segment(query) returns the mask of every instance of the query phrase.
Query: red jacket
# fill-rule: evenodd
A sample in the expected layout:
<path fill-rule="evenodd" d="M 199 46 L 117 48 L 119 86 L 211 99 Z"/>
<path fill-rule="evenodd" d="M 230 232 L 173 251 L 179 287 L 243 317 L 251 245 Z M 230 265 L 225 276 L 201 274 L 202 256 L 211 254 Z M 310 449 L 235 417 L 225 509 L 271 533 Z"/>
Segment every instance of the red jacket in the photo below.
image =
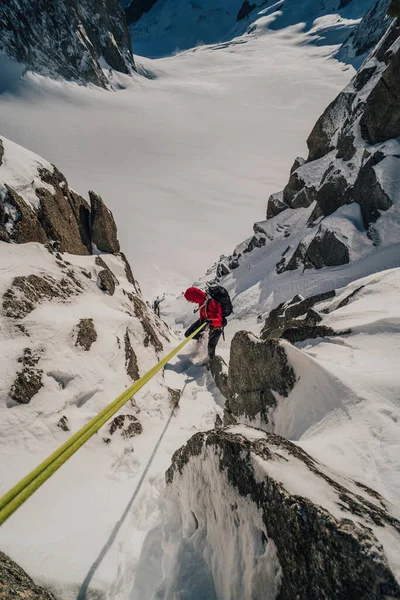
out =
<path fill-rule="evenodd" d="M 184 294 L 184 296 L 188 301 L 199 304 L 200 308 L 200 321 L 209 320 L 213 327 L 222 327 L 223 323 L 223 317 L 221 305 L 213 299 L 207 299 L 209 298 L 205 292 L 195 287 L 189 287 Z"/>

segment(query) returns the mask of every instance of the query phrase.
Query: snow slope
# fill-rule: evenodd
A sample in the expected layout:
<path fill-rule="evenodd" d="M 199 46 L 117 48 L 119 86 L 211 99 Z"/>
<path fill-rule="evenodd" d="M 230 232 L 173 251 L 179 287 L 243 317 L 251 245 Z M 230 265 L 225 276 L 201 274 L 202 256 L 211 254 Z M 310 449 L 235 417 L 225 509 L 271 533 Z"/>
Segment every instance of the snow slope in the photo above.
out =
<path fill-rule="evenodd" d="M 155 79 L 114 77 L 114 86 L 124 88 L 115 93 L 52 81 L 30 74 L 19 80 L 19 70 L 0 96 L 0 121 L 2 134 L 56 163 L 74 188 L 84 190 L 92 187 L 106 199 L 119 225 L 120 241 L 146 295 L 154 295 L 167 290 L 180 290 L 219 256 L 247 235 L 249 221 L 261 220 L 267 196 L 283 185 L 294 154 L 304 154 L 304 140 L 316 117 L 350 78 L 353 71 L 328 58 L 328 49 L 306 45 L 307 37 L 294 29 L 274 32 L 262 30 L 229 44 L 205 47 L 163 60 L 141 62 L 154 74 Z"/>

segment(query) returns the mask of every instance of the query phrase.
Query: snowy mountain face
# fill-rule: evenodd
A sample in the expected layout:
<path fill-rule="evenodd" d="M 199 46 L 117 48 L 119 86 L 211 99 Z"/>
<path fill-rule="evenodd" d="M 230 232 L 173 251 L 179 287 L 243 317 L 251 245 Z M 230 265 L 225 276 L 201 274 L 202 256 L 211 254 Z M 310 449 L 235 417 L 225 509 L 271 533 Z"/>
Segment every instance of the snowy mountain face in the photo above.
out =
<path fill-rule="evenodd" d="M 288 278 L 304 282 L 305 288 L 315 279 L 313 273 L 324 267 L 350 266 L 334 272 L 336 277 L 343 272 L 343 284 L 351 271 L 364 275 L 377 269 L 377 260 L 387 267 L 396 266 L 398 249 L 400 147 L 397 139 L 400 135 L 399 89 L 400 59 L 400 24 L 395 21 L 349 85 L 329 106 L 317 122 L 307 141 L 309 152 L 307 160 L 299 158 L 294 162 L 288 183 L 283 191 L 272 195 L 267 202 L 267 221 L 254 224 L 254 236 L 237 247 L 231 256 L 221 261 L 216 268 L 217 276 L 225 276 L 232 272 L 232 282 L 240 278 L 241 268 L 246 271 L 251 264 L 252 273 L 247 275 L 249 287 L 260 278 L 260 269 L 271 269 L 268 282 L 272 289 L 277 289 L 274 303 L 288 299 L 279 295 L 279 289 Z M 265 264 L 265 256 L 269 257 L 268 268 Z M 324 283 L 329 286 L 329 274 Z"/>
<path fill-rule="evenodd" d="M 25 65 L 27 69 L 57 79 L 61 78 L 85 84 L 90 83 L 106 88 L 108 84 L 107 70 L 113 69 L 122 73 L 130 73 L 134 68 L 130 38 L 122 9 L 118 0 L 56 0 L 50 3 L 42 1 L 33 3 L 27 0 L 9 0 L 0 5 L 0 50 L 11 58 Z"/>
<path fill-rule="evenodd" d="M 392 22 L 392 18 L 387 13 L 390 4 L 390 0 L 378 0 L 374 6 L 369 10 L 354 30 L 350 33 L 349 37 L 336 54 L 337 59 L 342 61 L 360 65 L 366 56 L 376 45 Z"/>
<path fill-rule="evenodd" d="M 201 45 L 230 40 L 242 34 L 255 35 L 262 29 L 279 30 L 294 26 L 300 30 L 309 32 L 311 40 L 318 44 L 336 45 L 344 42 L 352 29 L 376 1 L 372 0 L 352 0 L 348 1 L 332 0 L 321 2 L 310 0 L 299 2 L 295 0 L 286 0 L 279 2 L 251 2 L 239 0 L 201 0 L 195 3 L 182 0 L 175 2 L 168 0 L 133 0 L 125 10 L 132 37 L 135 41 L 135 47 L 140 54 L 151 56 L 167 54 Z"/>

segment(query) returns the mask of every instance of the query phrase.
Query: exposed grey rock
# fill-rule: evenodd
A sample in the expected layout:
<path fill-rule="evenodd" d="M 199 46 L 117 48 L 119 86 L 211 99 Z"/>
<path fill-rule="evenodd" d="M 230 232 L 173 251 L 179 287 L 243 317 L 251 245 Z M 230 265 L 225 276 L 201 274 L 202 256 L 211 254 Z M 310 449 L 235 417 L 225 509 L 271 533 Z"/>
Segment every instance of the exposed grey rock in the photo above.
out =
<path fill-rule="evenodd" d="M 40 276 L 32 274 L 28 276 L 21 276 L 14 278 L 12 285 L 5 293 L 3 297 L 3 308 L 6 316 L 11 318 L 20 319 L 24 317 L 34 309 L 36 305 L 44 300 L 58 299 L 65 300 L 72 296 L 82 292 L 79 288 L 64 277 L 58 281 L 48 275 Z"/>
<path fill-rule="evenodd" d="M 335 56 L 340 60 L 353 62 L 356 57 L 360 59 L 374 48 L 381 38 L 391 23 L 390 19 L 386 17 L 386 12 L 391 0 L 377 0 L 376 2 L 364 16 L 359 24 L 353 29 L 348 38 L 341 47 Z"/>
<path fill-rule="evenodd" d="M 80 347 L 84 349 L 85 351 L 89 351 L 92 345 L 97 339 L 97 333 L 95 328 L 94 323 L 92 318 L 84 318 L 79 321 L 77 328 L 77 336 L 75 345 Z"/>
<path fill-rule="evenodd" d="M 283 191 L 283 202 L 288 205 L 291 206 L 293 200 L 298 193 L 305 187 L 306 183 L 298 171 L 291 172 L 291 174 L 288 182 Z"/>
<path fill-rule="evenodd" d="M 360 205 L 364 225 L 366 229 L 380 217 L 380 210 L 386 211 L 391 207 L 393 203 L 381 186 L 377 178 L 376 173 L 373 167 L 381 162 L 385 159 L 385 155 L 381 152 L 377 152 L 372 155 L 360 170 L 354 185 L 350 193 L 350 198 Z"/>
<path fill-rule="evenodd" d="M 231 343 L 229 369 L 228 375 L 229 393 L 228 410 L 236 417 L 243 415 L 253 420 L 258 414 L 264 422 L 268 424 L 268 410 L 276 405 L 273 390 L 286 397 L 293 388 L 296 380 L 295 374 L 292 367 L 288 361 L 284 347 L 276 340 L 261 340 L 247 332 L 241 331 L 236 333 Z"/>
<path fill-rule="evenodd" d="M 354 143 L 355 139 L 353 133 L 350 132 L 349 134 L 342 136 L 344 137 L 339 137 L 338 144 L 338 149 L 336 157 L 344 160 L 345 161 L 349 161 L 355 156 L 356 150 Z"/>
<path fill-rule="evenodd" d="M 342 331 L 336 331 L 329 327 L 321 325 L 298 324 L 300 325 L 297 327 L 286 329 L 283 333 L 281 337 L 294 344 L 300 342 L 310 339 L 341 336 L 351 334 L 351 330 L 349 329 Z"/>
<path fill-rule="evenodd" d="M 355 95 L 349 92 L 341 92 L 330 104 L 316 123 L 307 141 L 309 151 L 308 162 L 318 159 L 322 157 L 335 148 L 335 134 L 337 134 L 340 126 L 346 119 L 350 111 Z"/>
<path fill-rule="evenodd" d="M 306 185 L 296 194 L 291 202 L 291 208 L 295 209 L 302 208 L 307 208 L 316 200 L 317 194 L 317 189 L 313 186 Z"/>
<path fill-rule="evenodd" d="M 229 269 L 232 270 L 233 270 L 239 267 L 239 259 L 237 258 L 235 258 L 231 260 L 230 261 L 228 264 Z"/>
<path fill-rule="evenodd" d="M 129 25 L 136 22 L 141 18 L 143 14 L 149 11 L 158 0 L 132 0 L 129 5 L 125 10 L 126 18 Z"/>
<path fill-rule="evenodd" d="M 282 337 L 291 341 L 285 334 L 288 330 L 299 329 L 304 329 L 304 327 L 315 327 L 322 319 L 321 315 L 313 308 L 317 304 L 325 301 L 335 296 L 335 291 L 331 290 L 327 292 L 318 294 L 305 299 L 299 296 L 297 296 L 288 302 L 282 303 L 274 309 L 270 311 L 260 335 L 261 339 L 277 339 Z"/>
<path fill-rule="evenodd" d="M 55 596 L 44 588 L 35 584 L 34 582 L 21 567 L 5 554 L 0 551 L 0 600 L 56 600 Z"/>
<path fill-rule="evenodd" d="M 387 13 L 389 17 L 399 18 L 400 16 L 400 0 L 391 0 Z"/>
<path fill-rule="evenodd" d="M 149 312 L 144 302 L 136 295 L 124 292 L 128 297 L 134 306 L 135 316 L 139 319 L 144 331 L 145 336 L 144 339 L 144 346 L 147 347 L 150 343 L 158 353 L 163 350 L 163 345 L 158 335 L 155 327 L 150 319 Z"/>
<path fill-rule="evenodd" d="M 276 216 L 285 210 L 289 208 L 289 206 L 284 200 L 283 196 L 283 192 L 270 195 L 267 205 L 266 219 L 270 219 Z"/>
<path fill-rule="evenodd" d="M 301 157 L 297 157 L 294 162 L 290 170 L 290 174 L 291 174 L 295 171 L 301 166 L 305 163 L 305 159 Z"/>
<path fill-rule="evenodd" d="M 63 415 L 58 422 L 57 425 L 59 427 L 65 432 L 70 431 L 70 429 L 68 425 L 68 420 L 67 416 Z"/>
<path fill-rule="evenodd" d="M 182 394 L 182 390 L 180 389 L 175 389 L 168 387 L 167 386 L 169 398 L 169 403 L 171 408 L 175 408 L 178 407 L 180 399 Z"/>
<path fill-rule="evenodd" d="M 306 269 L 309 268 L 314 268 L 319 269 L 328 266 L 328 267 L 341 265 L 349 263 L 350 258 L 348 248 L 343 242 L 339 240 L 335 232 L 324 229 L 319 231 L 313 239 L 307 249 L 304 265 Z"/>
<path fill-rule="evenodd" d="M 238 22 L 242 20 L 248 16 L 256 6 L 256 4 L 251 4 L 247 1 L 249 0 L 244 0 L 243 4 L 241 6 L 237 15 L 236 20 Z"/>
<path fill-rule="evenodd" d="M 277 600 L 299 599 L 316 600 L 341 600 L 348 599 L 383 600 L 400 597 L 400 588 L 391 570 L 384 548 L 378 539 L 378 530 L 383 527 L 394 540 L 399 540 L 400 524 L 387 510 L 383 498 L 365 485 L 362 495 L 354 492 L 355 485 L 329 471 L 299 447 L 278 435 L 266 433 L 264 438 L 251 441 L 242 435 L 226 430 L 217 429 L 212 431 L 197 433 L 173 456 L 171 465 L 166 474 L 170 500 L 178 503 L 174 509 L 185 521 L 188 509 L 196 512 L 189 517 L 210 527 L 207 512 L 197 513 L 210 504 L 218 511 L 215 517 L 221 528 L 229 534 L 232 529 L 231 523 L 251 519 L 252 512 L 247 510 L 248 503 L 254 503 L 255 513 L 261 514 L 264 531 L 260 533 L 260 552 L 265 552 L 270 541 L 275 545 L 281 575 L 277 592 Z M 222 485 L 228 499 L 238 495 L 246 499 L 246 512 L 236 503 L 232 503 L 229 510 L 218 510 Z M 261 570 L 257 573 L 259 590 L 265 590 L 272 576 Z M 327 490 L 320 497 L 320 504 L 313 503 L 307 495 L 307 488 Z M 293 473 L 302 473 L 303 486 L 298 486 Z M 187 489 L 189 494 L 181 502 L 178 489 Z M 216 482 L 219 477 L 224 479 L 216 485 L 203 484 L 208 481 Z M 254 524 L 254 531 L 259 531 L 260 524 Z M 185 541 L 179 537 L 175 543 L 179 544 Z M 197 487 L 192 481 L 202 482 Z M 193 472 L 199 473 L 194 481 Z"/>
<path fill-rule="evenodd" d="M 58 242 L 59 251 L 75 254 L 91 254 L 91 248 L 89 224 L 90 208 L 87 202 L 80 196 L 68 188 L 67 182 L 63 174 L 59 172 L 57 168 L 53 166 L 53 172 L 43 169 L 39 169 L 40 176 L 44 182 L 53 186 L 55 191 L 54 195 L 46 188 L 38 189 L 36 193 L 40 200 L 40 210 L 38 214 L 39 219 L 49 239 Z"/>
<path fill-rule="evenodd" d="M 0 165 L 1 167 L 3 163 L 4 149 L 3 143 L 1 139 L 0 140 Z"/>
<path fill-rule="evenodd" d="M 97 285 L 102 291 L 106 292 L 112 296 L 115 291 L 115 284 L 114 279 L 109 269 L 102 269 L 98 274 Z"/>
<path fill-rule="evenodd" d="M 307 253 L 307 247 L 304 242 L 300 242 L 297 247 L 287 264 L 285 265 L 285 258 L 283 264 L 278 263 L 279 267 L 277 265 L 277 270 L 278 274 L 286 271 L 295 270 L 299 268 L 304 265 L 305 258 Z"/>
<path fill-rule="evenodd" d="M 128 74 L 134 67 L 129 33 L 119 0 L 55 0 L 48 2 L 33 3 L 28 0 L 8 0 L 0 4 L 0 49 L 32 70 L 53 78 L 62 78 L 85 84 L 90 83 L 104 87 L 109 84 L 100 64 L 102 59 L 114 70 Z"/>
<path fill-rule="evenodd" d="M 29 348 L 25 348 L 23 356 L 18 359 L 18 361 L 21 365 L 22 369 L 16 373 L 16 377 L 10 391 L 10 396 L 12 400 L 21 404 L 28 404 L 31 400 L 40 390 L 43 386 L 42 380 L 43 370 L 37 369 L 37 365 L 40 359 L 40 352 L 34 352 Z"/>
<path fill-rule="evenodd" d="M 356 289 L 350 294 L 343 299 L 337 306 L 335 309 L 336 310 L 343 307 L 348 305 L 353 298 L 366 286 L 362 285 Z"/>
<path fill-rule="evenodd" d="M 220 262 L 217 267 L 216 273 L 216 277 L 221 278 L 229 274 L 230 270 L 227 265 L 223 262 Z"/>
<path fill-rule="evenodd" d="M 140 377 L 137 359 L 136 355 L 131 344 L 128 327 L 125 333 L 124 339 L 125 357 L 125 365 L 127 373 L 133 381 L 137 381 Z"/>
<path fill-rule="evenodd" d="M 140 294 L 141 292 L 139 284 L 135 279 L 129 262 L 126 256 L 123 252 L 119 252 L 119 256 L 120 256 L 124 263 L 126 277 L 129 283 L 131 283 L 134 287 L 136 291 L 136 292 Z"/>
<path fill-rule="evenodd" d="M 225 398 L 229 398 L 228 370 L 228 367 L 222 357 L 216 354 L 210 364 L 210 370 L 215 382 L 217 387 Z"/>
<path fill-rule="evenodd" d="M 395 54 L 391 57 L 387 67 L 366 100 L 365 109 L 362 115 L 360 122 L 361 131 L 364 138 L 371 144 L 376 144 L 400 136 L 400 79 L 399 75 L 400 71 L 400 47 Z M 400 33 L 400 22 L 395 27 Z"/>
<path fill-rule="evenodd" d="M 117 228 L 112 213 L 105 205 L 101 197 L 92 191 L 89 191 L 90 202 L 91 206 L 91 229 L 92 243 L 96 246 L 99 251 L 109 253 L 118 253 L 120 250 L 120 246 L 117 237 Z"/>
<path fill-rule="evenodd" d="M 348 193 L 349 185 L 348 181 L 340 172 L 332 171 L 329 175 L 325 183 L 321 186 L 316 195 L 317 205 L 309 220 L 311 223 L 321 216 L 328 216 L 333 213 L 342 206 L 348 202 Z"/>
<path fill-rule="evenodd" d="M 133 437 L 142 433 L 143 427 L 139 421 L 135 416 L 128 414 L 116 416 L 111 422 L 109 428 L 109 434 L 112 435 L 117 431 L 120 431 L 122 438 L 128 439 Z"/>
<path fill-rule="evenodd" d="M 265 237 L 261 236 L 253 236 L 250 240 L 247 246 L 243 251 L 243 253 L 248 253 L 252 252 L 255 248 L 260 248 L 264 246 L 265 246 L 266 241 Z"/>
<path fill-rule="evenodd" d="M 3 241 L 13 241 L 17 243 L 35 242 L 44 243 L 48 242 L 48 237 L 35 212 L 31 207 L 27 205 L 21 197 L 11 188 L 6 183 L 5 187 L 7 191 L 4 198 L 2 212 L 2 217 L 0 223 L 0 229 Z"/>

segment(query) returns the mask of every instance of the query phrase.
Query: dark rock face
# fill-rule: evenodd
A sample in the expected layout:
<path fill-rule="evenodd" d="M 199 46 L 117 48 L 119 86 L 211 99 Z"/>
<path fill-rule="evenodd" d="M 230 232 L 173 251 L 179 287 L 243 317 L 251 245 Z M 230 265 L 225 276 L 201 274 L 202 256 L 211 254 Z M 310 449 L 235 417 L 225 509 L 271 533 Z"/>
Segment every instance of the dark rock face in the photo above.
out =
<path fill-rule="evenodd" d="M 106 88 L 108 81 L 100 64 L 101 57 L 114 70 L 127 74 L 134 68 L 130 37 L 119 0 L 55 0 L 51 2 L 44 0 L 33 3 L 28 0 L 9 0 L 0 5 L 0 49 L 11 57 L 24 64 L 29 69 L 54 78 L 62 78 L 85 84 L 90 83 Z"/>
<path fill-rule="evenodd" d="M 79 321 L 77 328 L 77 336 L 75 345 L 82 348 L 86 351 L 89 351 L 92 345 L 97 339 L 97 333 L 92 318 L 84 318 Z"/>
<path fill-rule="evenodd" d="M 347 192 L 349 188 L 349 184 L 345 177 L 339 173 L 333 171 L 328 177 L 326 182 L 321 186 L 316 195 L 317 205 L 310 219 L 310 223 L 321 216 L 328 216 L 333 213 L 342 206 L 347 203 Z"/>
<path fill-rule="evenodd" d="M 336 55 L 339 60 L 351 61 L 355 58 L 361 58 L 375 47 L 391 23 L 390 19 L 386 17 L 386 12 L 390 4 L 390 0 L 378 0 L 365 15 L 361 21 L 350 34 L 348 38 L 339 50 Z"/>
<path fill-rule="evenodd" d="M 259 414 L 264 422 L 268 422 L 268 409 L 275 407 L 276 403 L 273 391 L 277 392 L 281 395 L 286 397 L 293 388 L 296 380 L 294 371 L 288 360 L 284 347 L 276 340 L 261 340 L 245 331 L 241 331 L 235 334 L 231 344 L 228 378 L 229 394 L 228 409 L 236 417 L 244 415 L 253 420 Z"/>
<path fill-rule="evenodd" d="M 96 246 L 99 251 L 109 253 L 118 253 L 120 250 L 120 246 L 117 237 L 117 228 L 112 213 L 105 205 L 101 197 L 92 191 L 89 191 L 90 202 L 91 206 L 91 225 L 92 243 Z"/>
<path fill-rule="evenodd" d="M 125 359 L 125 365 L 127 373 L 133 381 L 137 381 L 140 377 L 136 355 L 132 347 L 129 335 L 128 329 L 127 328 L 124 337 Z"/>
<path fill-rule="evenodd" d="M 349 251 L 347 247 L 343 242 L 339 240 L 335 233 L 328 230 L 323 230 L 318 232 L 311 242 L 307 250 L 305 261 L 305 268 L 314 268 L 319 269 L 325 267 L 336 266 L 349 263 Z"/>
<path fill-rule="evenodd" d="M 125 13 L 127 21 L 129 25 L 138 21 L 144 13 L 149 12 L 152 7 L 156 4 L 157 0 L 132 0 L 129 6 L 125 9 Z"/>
<path fill-rule="evenodd" d="M 113 435 L 116 431 L 120 431 L 122 438 L 128 439 L 133 437 L 142 433 L 143 429 L 142 425 L 136 417 L 132 415 L 127 414 L 125 415 L 119 415 L 114 418 L 110 424 L 109 429 L 110 435 Z"/>
<path fill-rule="evenodd" d="M 210 369 L 216 385 L 217 387 L 225 398 L 229 398 L 228 368 L 228 367 L 222 357 L 215 355 L 211 362 Z"/>
<path fill-rule="evenodd" d="M 41 369 L 37 369 L 37 365 L 40 359 L 40 352 L 34 352 L 29 348 L 25 348 L 23 356 L 18 359 L 18 361 L 21 365 L 22 369 L 17 372 L 15 380 L 10 391 L 10 396 L 12 400 L 21 404 L 28 404 L 31 400 L 40 390 L 43 386 L 42 381 L 43 372 Z"/>
<path fill-rule="evenodd" d="M 0 140 L 0 165 L 1 167 L 3 163 L 4 149 L 3 143 L 1 139 Z"/>
<path fill-rule="evenodd" d="M 56 600 L 55 596 L 44 588 L 35 584 L 33 580 L 29 577 L 25 571 L 6 555 L 0 551 L 0 600 Z"/>
<path fill-rule="evenodd" d="M 134 306 L 135 315 L 139 318 L 145 334 L 144 341 L 144 346 L 146 347 L 150 344 L 155 348 L 156 352 L 161 352 L 163 349 L 163 345 L 160 339 L 154 326 L 149 317 L 147 308 L 144 302 L 137 296 L 129 294 L 128 295 Z"/>
<path fill-rule="evenodd" d="M 48 275 L 42 277 L 33 274 L 28 276 L 21 276 L 17 277 L 13 280 L 12 285 L 5 293 L 3 297 L 3 309 L 7 317 L 17 319 L 21 319 L 33 311 L 37 304 L 45 300 L 58 299 L 65 300 L 72 296 L 77 294 L 82 291 L 74 282 L 63 277 L 60 281 L 56 281 L 55 279 Z"/>
<path fill-rule="evenodd" d="M 266 219 L 270 219 L 276 216 L 285 210 L 289 208 L 289 205 L 285 202 L 283 197 L 283 193 L 278 193 L 270 196 L 267 204 L 267 208 Z"/>
<path fill-rule="evenodd" d="M 396 18 L 400 17 L 400 0 L 391 0 L 389 7 L 387 11 L 388 16 Z"/>
<path fill-rule="evenodd" d="M 256 4 L 251 4 L 247 1 L 249 0 L 244 0 L 243 4 L 241 6 L 237 15 L 236 21 L 238 22 L 243 19 L 247 17 L 256 6 Z"/>
<path fill-rule="evenodd" d="M 253 503 L 262 514 L 264 551 L 271 541 L 275 547 L 281 575 L 276 599 L 339 600 L 350 599 L 381 600 L 400 597 L 400 588 L 391 570 L 382 545 L 378 540 L 377 533 L 380 528 L 389 528 L 396 539 L 400 532 L 400 522 L 389 514 L 382 498 L 373 490 L 363 487 L 363 495 L 351 491 L 349 482 L 336 477 L 331 471 L 327 474 L 323 467 L 299 447 L 275 434 L 265 434 L 265 438 L 252 441 L 241 435 L 226 430 L 217 429 L 210 432 L 196 434 L 172 457 L 172 464 L 166 474 L 166 480 L 178 513 L 185 513 L 188 506 L 199 512 L 208 500 L 214 508 L 220 505 L 214 494 L 221 493 L 218 486 L 194 486 L 189 484 L 191 472 L 199 472 L 196 481 L 207 482 L 210 478 L 210 464 L 214 464 L 211 477 L 212 481 L 223 477 L 227 498 L 236 493 Z M 301 472 L 310 490 L 324 487 L 331 500 L 326 506 L 323 494 L 317 504 L 304 494 L 305 485 L 297 493 L 294 472 Z M 248 519 L 250 513 L 243 514 L 237 503 L 232 505 L 230 510 L 218 511 L 215 518 L 220 527 L 226 519 Z M 178 483 L 190 491 L 184 507 L 175 488 Z M 261 570 L 257 577 L 266 578 L 259 589 L 265 589 L 268 583 L 267 576 Z M 208 513 L 194 514 L 196 520 L 203 523 Z M 277 467 L 283 479 L 274 477 Z M 260 527 L 253 523 L 257 532 Z M 231 529 L 227 523 L 225 531 Z M 285 485 L 281 481 L 292 482 Z"/>
<path fill-rule="evenodd" d="M 371 156 L 360 170 L 355 183 L 350 193 L 351 199 L 360 205 L 364 226 L 367 230 L 370 224 L 376 222 L 380 215 L 379 210 L 387 211 L 393 203 L 381 186 L 377 179 L 375 171 L 373 167 L 381 162 L 385 159 L 385 155 L 381 152 L 377 152 Z"/>
<path fill-rule="evenodd" d="M 315 310 L 314 306 L 335 296 L 335 291 L 331 290 L 305 299 L 298 295 L 288 302 L 282 303 L 270 312 L 261 331 L 261 339 L 277 339 L 282 337 L 288 339 L 285 335 L 285 331 L 307 327 L 315 327 L 322 319 L 321 315 Z"/>
<path fill-rule="evenodd" d="M 102 270 L 98 272 L 97 281 L 97 285 L 102 291 L 106 292 L 112 296 L 114 294 L 116 285 L 120 285 L 117 279 L 111 270 L 105 262 L 100 256 L 96 256 L 95 262 L 97 266 L 102 267 Z"/>
<path fill-rule="evenodd" d="M 58 422 L 57 425 L 59 427 L 65 432 L 70 431 L 70 429 L 68 425 L 68 420 L 67 416 L 63 415 Z"/>
<path fill-rule="evenodd" d="M 93 242 L 101 252 L 114 253 L 119 252 L 119 245 L 116 227 L 112 214 L 106 207 L 100 196 L 90 191 L 92 209 L 85 199 L 69 188 L 68 183 L 64 176 L 57 168 L 53 166 L 53 171 L 39 167 L 37 173 L 44 185 L 35 190 L 39 205 L 37 209 L 32 208 L 11 186 L 4 182 L 5 193 L 0 204 L 0 240 L 20 243 L 37 242 L 49 245 L 60 252 L 66 252 L 79 255 L 91 255 Z M 0 172 L 0 186 L 2 184 Z M 1 148 L 4 150 L 3 142 Z"/>
<path fill-rule="evenodd" d="M 398 137 L 400 136 L 400 82 L 399 78 L 400 68 L 400 48 L 391 59 L 389 64 L 376 85 L 367 98 L 365 109 L 360 122 L 361 131 L 363 136 L 370 144 L 374 144 Z M 400 23 L 398 27 L 400 31 Z"/>
<path fill-rule="evenodd" d="M 345 92 L 341 92 L 337 98 L 329 105 L 317 122 L 307 140 L 307 144 L 309 151 L 308 162 L 316 160 L 324 156 L 335 148 L 335 136 L 341 123 L 343 123 L 349 112 L 352 102 L 354 99 L 354 94 Z"/>
<path fill-rule="evenodd" d="M 180 389 L 175 389 L 168 387 L 169 403 L 170 407 L 173 409 L 177 407 L 178 407 L 180 399 L 182 394 L 182 390 Z"/>

